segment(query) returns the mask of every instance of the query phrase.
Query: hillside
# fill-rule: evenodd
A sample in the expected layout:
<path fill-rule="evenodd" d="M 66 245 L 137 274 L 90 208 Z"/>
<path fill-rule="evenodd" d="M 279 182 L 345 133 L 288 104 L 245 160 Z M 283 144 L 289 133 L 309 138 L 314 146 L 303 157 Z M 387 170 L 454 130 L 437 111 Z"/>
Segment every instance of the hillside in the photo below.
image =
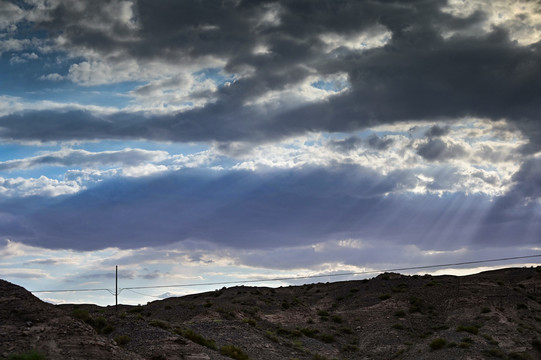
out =
<path fill-rule="evenodd" d="M 94 305 L 69 305 L 55 306 L 43 303 L 20 287 L 0 280 L 0 332 L 8 335 L 0 337 L 0 357 L 36 349 L 51 359 L 85 358 L 100 359 L 232 359 L 373 359 L 541 359 L 541 267 L 535 268 L 509 268 L 462 277 L 448 276 L 407 276 L 388 272 L 370 280 L 340 282 L 276 288 L 234 287 L 211 292 L 151 302 L 143 306 L 120 306 L 117 313 L 114 307 L 101 307 Z"/>

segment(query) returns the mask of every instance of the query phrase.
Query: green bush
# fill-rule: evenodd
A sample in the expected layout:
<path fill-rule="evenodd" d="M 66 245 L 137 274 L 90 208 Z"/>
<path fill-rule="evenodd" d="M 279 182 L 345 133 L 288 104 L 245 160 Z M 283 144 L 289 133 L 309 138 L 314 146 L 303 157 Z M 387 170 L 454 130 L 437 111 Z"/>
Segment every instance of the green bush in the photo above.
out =
<path fill-rule="evenodd" d="M 391 298 L 391 295 L 389 294 L 383 294 L 379 296 L 380 301 L 381 300 L 385 300 Z"/>
<path fill-rule="evenodd" d="M 492 357 L 500 358 L 503 359 L 505 358 L 505 354 L 499 349 L 495 348 L 491 348 L 493 349 L 489 349 L 482 352 Z"/>
<path fill-rule="evenodd" d="M 304 328 L 300 329 L 300 332 L 306 336 L 311 338 L 315 338 L 319 332 L 319 330 L 315 329 L 307 328 Z"/>
<path fill-rule="evenodd" d="M 7 360 L 46 360 L 46 357 L 42 354 L 38 352 L 35 350 L 31 350 L 24 353 L 16 354 L 12 354 L 7 357 Z"/>
<path fill-rule="evenodd" d="M 326 334 L 322 334 L 317 337 L 317 338 L 322 341 L 326 343 L 331 343 L 335 342 L 335 337 L 332 335 Z"/>
<path fill-rule="evenodd" d="M 88 311 L 83 309 L 74 309 L 72 313 L 72 316 L 86 323 L 91 323 L 92 319 Z"/>
<path fill-rule="evenodd" d="M 225 356 L 238 360 L 249 360 L 249 356 L 240 349 L 232 345 L 225 345 L 220 348 L 220 353 Z"/>
<path fill-rule="evenodd" d="M 475 335 L 478 334 L 479 328 L 479 327 L 475 325 L 469 326 L 464 326 L 460 325 L 462 326 L 458 326 L 456 330 L 458 332 L 468 332 Z"/>
<path fill-rule="evenodd" d="M 166 330 L 170 328 L 170 326 L 167 322 L 159 320 L 153 320 L 148 324 L 151 326 L 158 327 L 162 329 Z"/>
<path fill-rule="evenodd" d="M 112 333 L 115 329 L 114 326 L 110 325 L 106 325 L 105 327 L 101 329 L 101 333 L 104 334 L 108 334 Z"/>
<path fill-rule="evenodd" d="M 404 326 L 401 324 L 398 323 L 393 325 L 392 326 L 393 329 L 402 330 L 404 329 Z"/>
<path fill-rule="evenodd" d="M 254 327 L 258 324 L 257 323 L 254 319 L 250 318 L 246 318 L 242 320 L 244 321 L 243 322 L 253 327 Z"/>
<path fill-rule="evenodd" d="M 436 350 L 441 349 L 446 346 L 446 340 L 442 338 L 438 338 L 434 340 L 429 345 L 432 350 Z"/>
<path fill-rule="evenodd" d="M 202 336 L 194 331 L 190 329 L 187 329 L 183 331 L 179 329 L 178 329 L 174 332 L 176 332 L 180 334 L 186 338 L 198 344 L 214 350 L 218 349 L 217 348 L 214 340 L 212 339 L 207 339 Z"/>
<path fill-rule="evenodd" d="M 513 352 L 508 355 L 509 359 L 520 360 L 530 360 L 531 358 L 531 357 L 528 353 L 518 352 Z"/>
<path fill-rule="evenodd" d="M 127 335 L 122 335 L 115 337 L 113 340 L 120 346 L 121 346 L 125 345 L 131 341 L 131 338 Z"/>

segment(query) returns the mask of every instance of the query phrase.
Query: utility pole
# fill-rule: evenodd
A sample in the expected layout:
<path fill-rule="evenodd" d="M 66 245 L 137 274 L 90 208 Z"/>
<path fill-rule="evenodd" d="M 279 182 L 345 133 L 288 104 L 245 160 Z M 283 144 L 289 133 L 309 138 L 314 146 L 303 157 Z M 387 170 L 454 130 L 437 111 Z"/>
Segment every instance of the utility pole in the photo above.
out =
<path fill-rule="evenodd" d="M 118 266 L 116 266 L 116 273 L 115 277 L 116 281 L 115 300 L 115 311 L 118 312 Z"/>

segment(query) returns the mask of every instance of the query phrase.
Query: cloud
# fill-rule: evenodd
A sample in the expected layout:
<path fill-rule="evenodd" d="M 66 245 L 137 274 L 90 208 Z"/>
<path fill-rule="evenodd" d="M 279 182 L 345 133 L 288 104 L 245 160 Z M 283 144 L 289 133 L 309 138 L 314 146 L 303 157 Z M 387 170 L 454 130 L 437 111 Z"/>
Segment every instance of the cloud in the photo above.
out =
<path fill-rule="evenodd" d="M 464 157 L 467 153 L 465 149 L 460 145 L 455 144 L 446 142 L 440 139 L 431 139 L 427 142 L 422 144 L 417 147 L 417 153 L 425 159 L 431 161 L 447 160 L 452 159 Z"/>
<path fill-rule="evenodd" d="M 453 3 L 415 1 L 401 8 L 389 2 L 310 3 L 294 1 L 266 3 L 204 1 L 197 3 L 164 1 L 159 3 L 142 1 L 102 1 L 89 4 L 83 1 L 61 1 L 29 10 L 37 28 L 44 29 L 57 48 L 85 60 L 73 64 L 66 76 L 75 82 L 86 85 L 138 80 L 146 83 L 135 87 L 132 93 L 177 91 L 187 85 L 175 77 L 181 73 L 191 74 L 209 67 L 218 67 L 236 79 L 227 86 L 217 87 L 211 100 L 195 108 L 186 107 L 179 113 L 148 117 L 123 113 L 105 117 L 90 113 L 45 111 L 0 118 L 3 138 L 52 140 L 100 138 L 137 138 L 178 141 L 242 141 L 261 142 L 314 131 L 345 132 L 398 121 L 445 119 L 449 121 L 464 116 L 484 117 L 496 121 L 503 118 L 516 125 L 531 141 L 523 150 L 533 154 L 541 148 L 541 132 L 536 117 L 539 111 L 541 89 L 535 80 L 541 72 L 539 42 L 518 43 L 513 41 L 521 18 L 518 12 L 506 21 L 499 21 L 495 15 L 502 4 L 484 8 L 479 1 L 467 11 L 462 11 Z M 315 96 L 317 88 L 308 85 L 313 77 L 323 79 L 338 74 L 348 80 L 347 90 L 328 96 Z M 523 22 L 532 27 L 539 15 L 537 9 L 527 4 L 530 13 Z M 372 42 L 372 37 L 383 35 L 385 39 Z M 276 98 L 288 106 L 276 107 Z M 253 52 L 258 46 L 266 51 Z"/>
<path fill-rule="evenodd" d="M 521 212 L 511 217 L 511 221 L 493 223 L 489 218 L 494 204 L 488 196 L 455 193 L 440 197 L 428 194 L 412 197 L 400 191 L 403 186 L 415 186 L 416 180 L 406 172 L 397 172 L 382 176 L 367 169 L 344 166 L 333 169 L 313 169 L 272 171 L 264 174 L 243 171 L 213 172 L 186 169 L 173 174 L 150 178 L 114 179 L 43 208 L 35 207 L 31 214 L 14 214 L 12 220 L 0 225 L 3 235 L 36 246 L 85 250 L 95 250 L 113 246 L 130 249 L 146 246 L 157 246 L 190 240 L 202 240 L 234 248 L 273 248 L 286 245 L 303 245 L 334 239 L 360 238 L 398 243 L 412 239 L 420 247 L 449 249 L 491 241 L 506 243 L 509 230 L 499 234 L 495 229 L 539 228 L 539 223 L 527 212 Z M 538 240 L 533 232 L 517 238 L 518 244 L 531 244 Z M 476 234 L 490 228 L 490 237 Z M 443 172 L 439 181 L 446 181 L 450 176 Z"/>
<path fill-rule="evenodd" d="M 33 157 L 17 160 L 11 160 L 0 162 L 0 171 L 9 171 L 34 168 L 41 166 L 64 166 L 69 167 L 78 166 L 92 168 L 111 165 L 134 166 L 141 165 L 150 162 L 158 162 L 164 160 L 168 157 L 168 153 L 161 151 L 151 151 L 139 149 L 132 149 L 129 148 L 119 151 L 90 152 L 85 150 L 71 149 L 65 149 L 55 152 L 51 152 Z"/>

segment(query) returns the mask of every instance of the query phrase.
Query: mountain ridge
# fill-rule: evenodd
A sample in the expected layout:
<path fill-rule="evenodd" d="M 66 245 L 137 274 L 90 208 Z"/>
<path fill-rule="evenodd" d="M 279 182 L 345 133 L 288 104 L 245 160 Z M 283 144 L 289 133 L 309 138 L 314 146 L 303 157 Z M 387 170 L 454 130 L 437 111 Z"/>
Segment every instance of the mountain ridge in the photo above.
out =
<path fill-rule="evenodd" d="M 464 276 L 403 275 L 396 273 L 383 273 L 372 279 L 311 284 L 278 288 L 238 286 L 202 293 L 153 301 L 141 306 L 120 305 L 117 313 L 114 306 L 102 307 L 91 304 L 75 304 L 55 305 L 44 303 L 22 288 L 0 280 L 0 332 L 8 335 L 0 337 L 0 359 L 35 349 L 48 359 L 90 358 L 95 359 L 218 359 L 260 359 L 264 360 L 303 359 L 541 359 L 541 267 L 531 268 L 508 268 Z"/>

